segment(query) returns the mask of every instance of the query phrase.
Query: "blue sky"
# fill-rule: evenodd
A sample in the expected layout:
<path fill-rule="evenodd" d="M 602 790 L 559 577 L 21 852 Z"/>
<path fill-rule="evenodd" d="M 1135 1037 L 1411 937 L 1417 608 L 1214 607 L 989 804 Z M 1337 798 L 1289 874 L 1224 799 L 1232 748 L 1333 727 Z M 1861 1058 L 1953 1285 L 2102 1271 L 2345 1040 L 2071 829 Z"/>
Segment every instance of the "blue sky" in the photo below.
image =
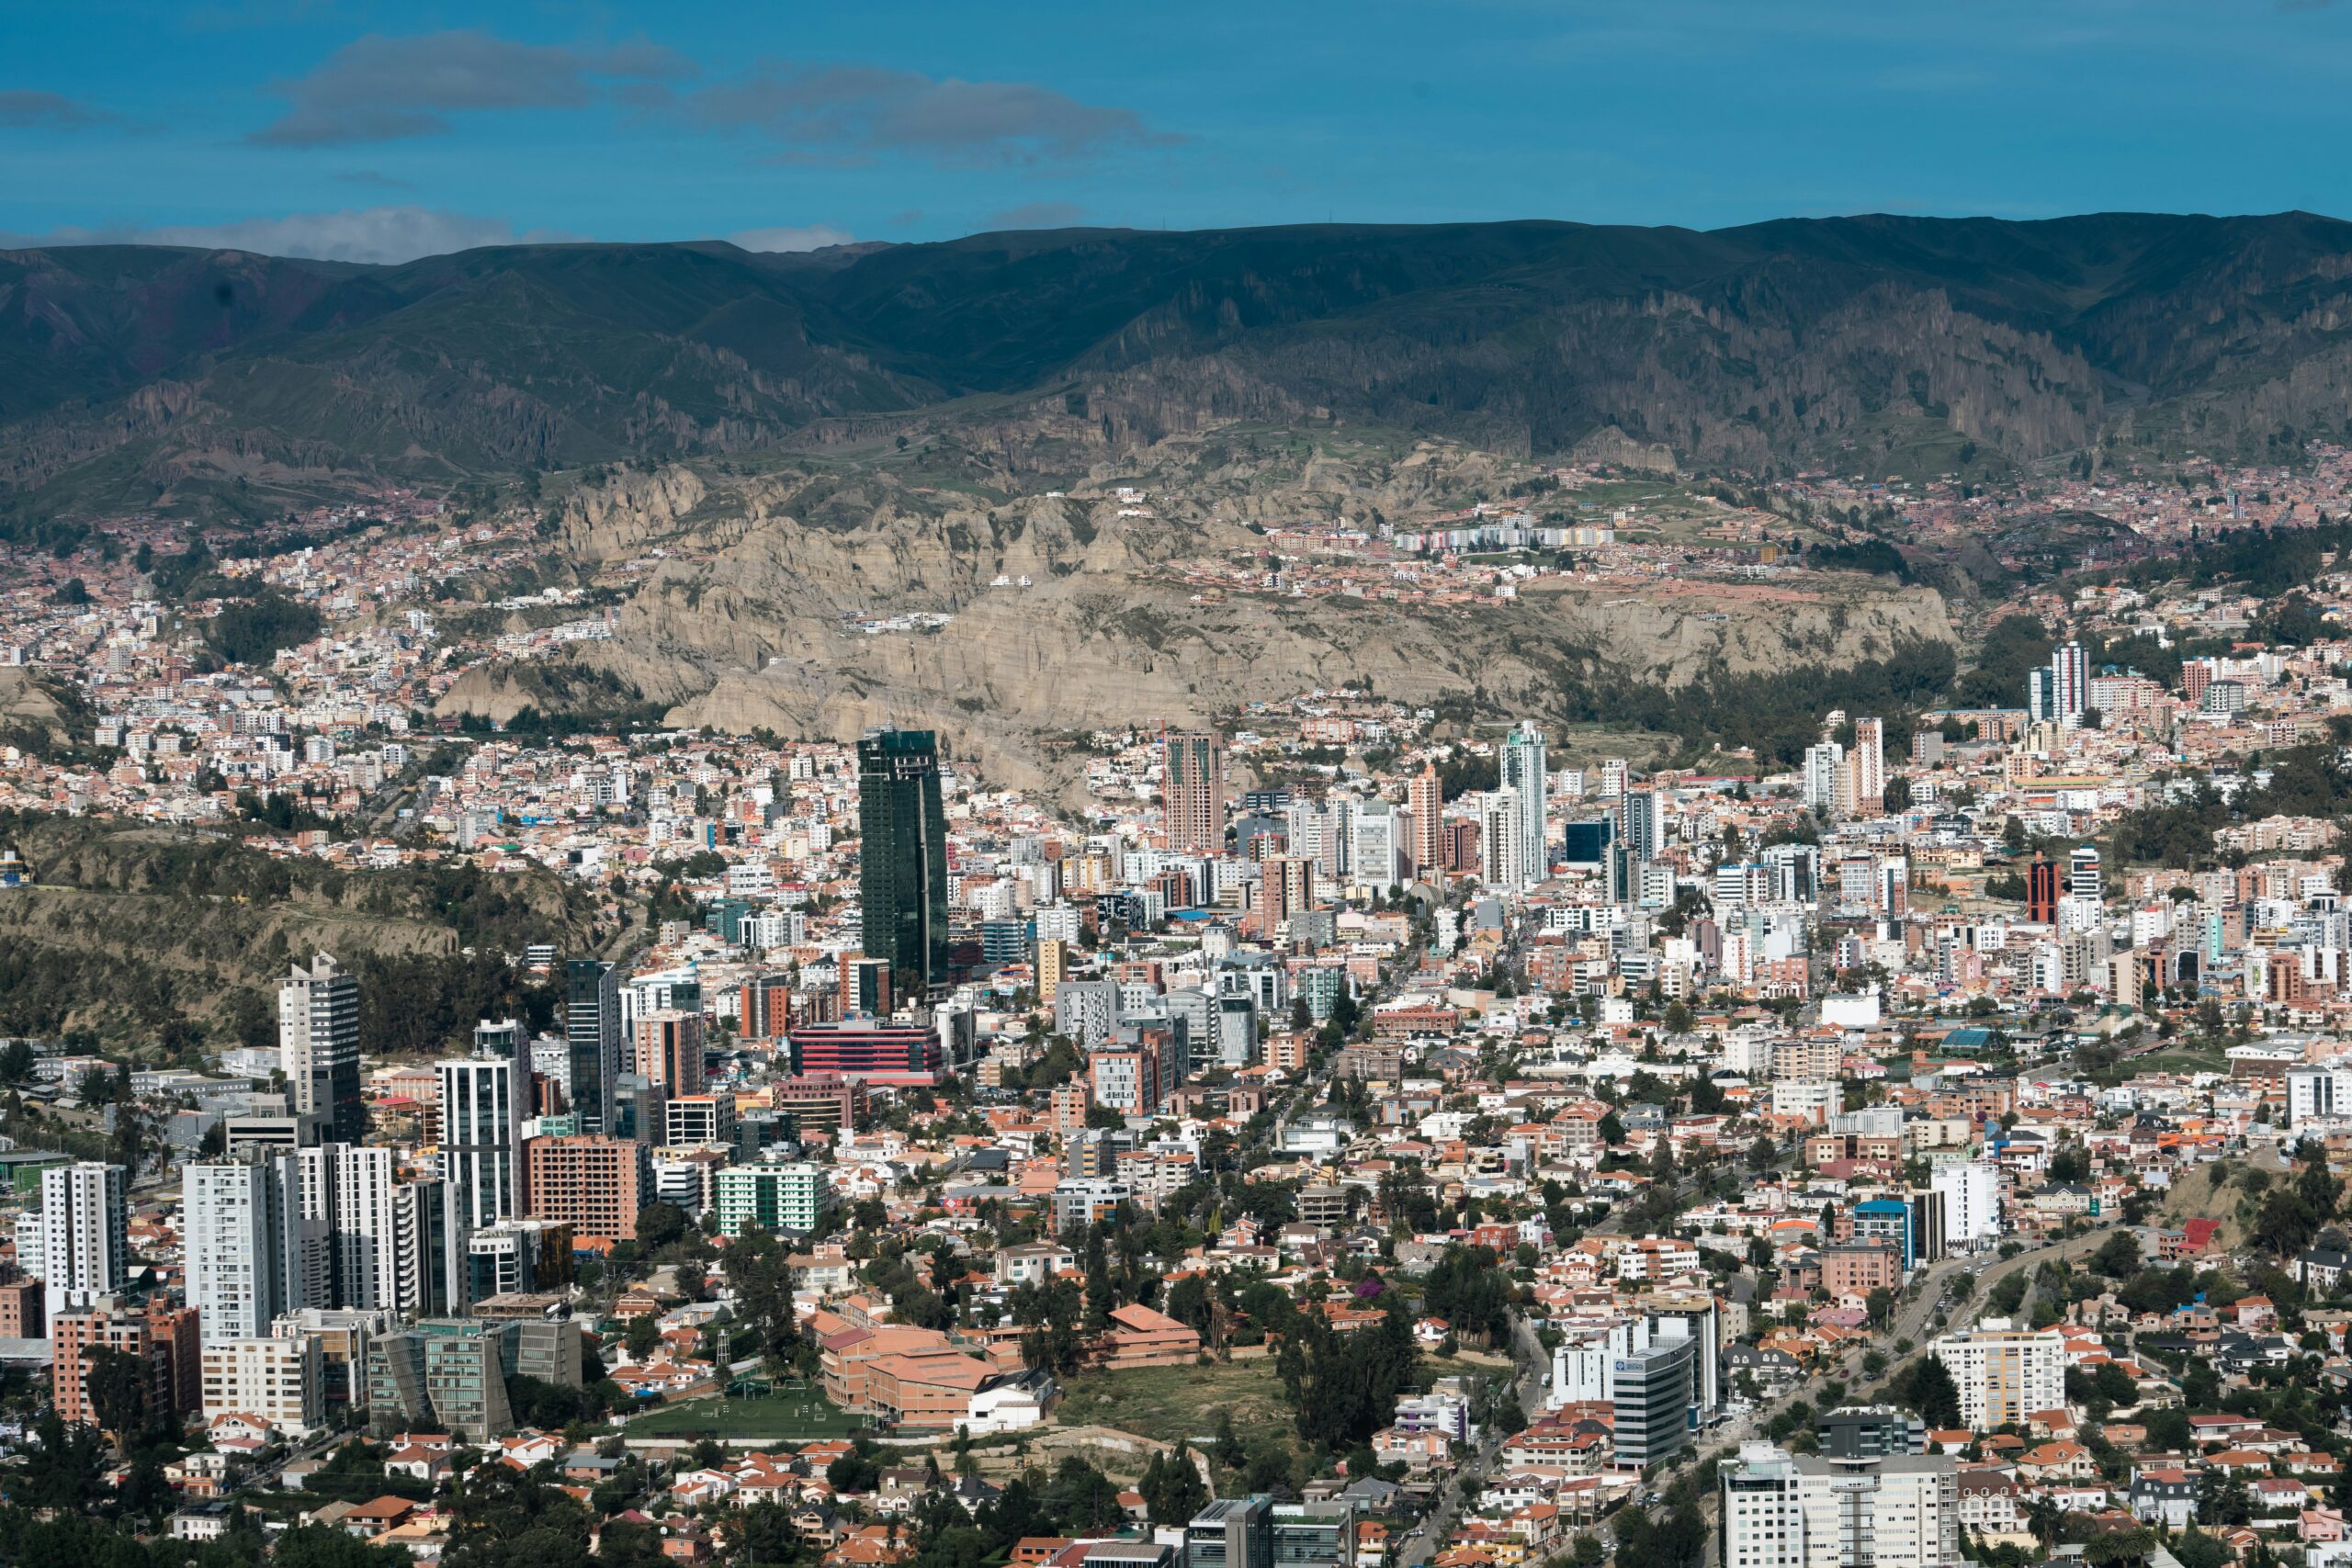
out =
<path fill-rule="evenodd" d="M 1700 227 L 1869 210 L 2029 218 L 2101 209 L 2352 212 L 2352 0 L 1187 0 L 1172 6 L 868 0 L 854 5 L 377 5 L 322 0 L 84 1 L 12 10 L 0 67 L 0 236 L 12 241 L 141 238 L 381 261 L 520 236 L 641 239 L 727 238 L 777 250 L 842 239 L 930 240 L 991 228 L 1087 224 L 1191 228 L 1331 220 L 1416 223 L 1532 217 Z"/>

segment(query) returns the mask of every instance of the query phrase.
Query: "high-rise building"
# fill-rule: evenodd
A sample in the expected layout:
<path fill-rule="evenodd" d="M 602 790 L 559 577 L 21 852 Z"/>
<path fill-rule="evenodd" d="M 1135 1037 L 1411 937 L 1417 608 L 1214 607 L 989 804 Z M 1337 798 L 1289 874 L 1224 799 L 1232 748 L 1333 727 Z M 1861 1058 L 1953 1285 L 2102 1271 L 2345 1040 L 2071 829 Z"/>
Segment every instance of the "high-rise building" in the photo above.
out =
<path fill-rule="evenodd" d="M 1224 852 L 1226 831 L 1226 769 L 1222 738 L 1213 732 L 1172 732 L 1162 736 L 1163 845 L 1177 853 L 1214 856 Z"/>
<path fill-rule="evenodd" d="M 1352 874 L 1357 882 L 1381 892 L 1398 885 L 1401 840 L 1398 813 L 1390 802 L 1377 799 L 1363 802 L 1355 811 L 1353 826 Z"/>
<path fill-rule="evenodd" d="M 437 1065 L 442 1122 L 441 1172 L 457 1200 L 460 1223 L 471 1229 L 523 1214 L 526 1207 L 521 1183 L 522 1127 L 528 1115 L 525 1073 L 511 1056 L 478 1055 L 469 1058 L 444 1060 Z"/>
<path fill-rule="evenodd" d="M 1637 861 L 1656 860 L 1663 847 L 1663 825 L 1658 795 L 1654 788 L 1631 789 L 1623 797 L 1624 829 L 1623 841 L 1629 853 Z"/>
<path fill-rule="evenodd" d="M 1410 816 L 1410 854 L 1413 874 L 1421 879 L 1433 881 L 1441 877 L 1443 870 L 1442 825 L 1442 784 L 1433 764 L 1428 764 L 1408 783 L 1408 807 Z"/>
<path fill-rule="evenodd" d="M 526 1186 L 534 1216 L 572 1225 L 576 1238 L 617 1241 L 635 1239 L 638 1213 L 652 1193 L 649 1145 L 636 1141 L 596 1136 L 532 1138 L 526 1144 Z"/>
<path fill-rule="evenodd" d="M 566 1036 L 570 1059 L 569 1105 L 582 1133 L 602 1134 L 613 1125 L 615 1081 L 622 1069 L 622 1005 L 616 966 L 610 962 L 575 959 L 567 964 Z"/>
<path fill-rule="evenodd" d="M 2095 846 L 2085 844 L 2077 846 L 2070 852 L 2068 863 L 2067 890 L 2070 897 L 2097 902 L 2104 899 L 2101 854 Z"/>
<path fill-rule="evenodd" d="M 1499 782 L 1503 789 L 1516 791 L 1521 817 L 1520 841 L 1520 869 L 1518 886 L 1531 886 L 1544 881 L 1549 873 L 1548 846 L 1549 797 L 1545 735 L 1533 722 L 1522 722 L 1507 735 L 1501 750 Z"/>
<path fill-rule="evenodd" d="M 1835 814 L 1842 808 L 1841 782 L 1847 775 L 1845 749 L 1836 740 L 1825 740 L 1807 749 L 1804 754 L 1803 798 L 1806 807 L 1826 814 Z"/>
<path fill-rule="evenodd" d="M 1274 1568 L 1272 1498 L 1260 1495 L 1209 1502 L 1186 1526 L 1182 1560 L 1192 1568 Z"/>
<path fill-rule="evenodd" d="M 1720 1470 L 1724 1568 L 1955 1568 L 1962 1562 L 1957 1464 L 1951 1457 L 1905 1454 L 1849 1459 L 1792 1455 L 1765 1441 L 1742 1444 L 1737 1460 Z"/>
<path fill-rule="evenodd" d="M 2060 895 L 2060 882 L 2058 867 L 2045 857 L 2038 857 L 2028 866 L 2026 908 L 2028 920 L 2046 924 L 2056 924 Z"/>
<path fill-rule="evenodd" d="M 2052 654 L 2048 689 L 2050 716 L 2068 729 L 2079 727 L 2088 707 L 2089 679 L 2086 652 L 2078 642 L 2069 641 Z"/>
<path fill-rule="evenodd" d="M 1644 1468 L 1671 1458 L 1690 1443 L 1695 1398 L 1697 1346 L 1694 1340 L 1660 1337 L 1645 1347 L 1617 1355 L 1612 1373 L 1613 1440 L 1616 1464 L 1625 1469 Z"/>
<path fill-rule="evenodd" d="M 188 1303 L 198 1310 L 204 1341 L 236 1340 L 267 1335 L 278 1315 L 316 1304 L 304 1298 L 306 1277 L 300 1189 L 295 1156 L 259 1154 L 248 1159 L 193 1164 L 183 1170 L 183 1247 Z"/>
<path fill-rule="evenodd" d="M 2064 1381 L 2066 1360 L 2064 1337 L 2055 1330 L 2031 1331 L 2013 1328 L 2002 1320 L 1987 1320 L 1975 1330 L 1948 1334 L 1932 1342 L 1929 1351 L 1944 1363 L 1958 1388 L 1963 1422 L 1973 1430 L 1984 1431 L 2013 1422 L 2022 1426 L 2031 1415 L 2059 1407 L 2064 1401 Z"/>
<path fill-rule="evenodd" d="M 122 1291 L 128 1282 L 129 1249 L 127 1236 L 128 1173 L 122 1166 L 79 1161 L 74 1165 L 51 1167 L 41 1172 L 40 1266 L 47 1321 L 54 1323 L 64 1311 L 86 1308 Z"/>
<path fill-rule="evenodd" d="M 1479 796 L 1479 818 L 1480 879 L 1490 889 L 1513 890 L 1526 885 L 1521 840 L 1525 817 L 1517 790 L 1502 788 Z"/>
<path fill-rule="evenodd" d="M 739 990 L 739 1032 L 744 1039 L 767 1040 L 783 1037 L 790 1024 L 791 976 L 782 973 L 756 975 L 745 980 Z"/>
<path fill-rule="evenodd" d="M 1849 763 L 1855 810 L 1859 816 L 1874 817 L 1883 811 L 1885 784 L 1883 720 L 1873 716 L 1855 720 L 1855 742 Z"/>
<path fill-rule="evenodd" d="M 201 1355 L 201 1409 L 208 1420 L 226 1416 L 258 1417 L 299 1438 L 323 1424 L 325 1412 L 325 1375 L 321 1340 L 305 1334 L 281 1337 L 265 1335 L 221 1338 L 207 1333 Z"/>
<path fill-rule="evenodd" d="M 195 1412 L 201 1403 L 200 1348 L 195 1311 L 155 1304 L 140 1311 L 109 1300 L 75 1309 L 51 1323 L 52 1404 L 58 1416 L 69 1425 L 98 1425 L 98 1416 L 86 1384 L 93 1351 L 108 1348 L 142 1362 L 148 1377 L 147 1396 L 150 1410 L 162 1420 L 176 1426 L 175 1417 Z"/>
<path fill-rule="evenodd" d="M 296 1156 L 302 1218 L 323 1228 L 327 1253 L 323 1292 L 315 1276 L 306 1282 L 306 1303 L 357 1310 L 399 1310 L 402 1260 L 397 1221 L 393 1154 L 387 1148 L 331 1144 L 299 1151 Z"/>
<path fill-rule="evenodd" d="M 1049 1007 L 1053 1005 L 1059 987 L 1068 976 L 1070 961 L 1070 944 L 1059 937 L 1040 937 L 1037 942 L 1036 966 L 1037 994 L 1040 1005 Z"/>
<path fill-rule="evenodd" d="M 298 1114 L 323 1118 L 330 1140 L 356 1144 L 366 1136 L 365 1104 L 361 1090 L 357 982 L 325 953 L 317 953 L 308 969 L 294 965 L 279 993 L 279 1033 L 281 1064 Z"/>
<path fill-rule="evenodd" d="M 666 1010 L 640 1017 L 637 1021 L 636 1054 L 639 1073 L 660 1087 L 670 1096 L 702 1093 L 705 1077 L 702 1014 Z"/>
<path fill-rule="evenodd" d="M 948 979 L 948 886 L 945 826 L 935 739 L 931 731 L 874 729 L 858 741 L 861 852 L 862 943 L 865 953 L 891 963 L 894 997 L 905 1000 L 922 999 Z"/>

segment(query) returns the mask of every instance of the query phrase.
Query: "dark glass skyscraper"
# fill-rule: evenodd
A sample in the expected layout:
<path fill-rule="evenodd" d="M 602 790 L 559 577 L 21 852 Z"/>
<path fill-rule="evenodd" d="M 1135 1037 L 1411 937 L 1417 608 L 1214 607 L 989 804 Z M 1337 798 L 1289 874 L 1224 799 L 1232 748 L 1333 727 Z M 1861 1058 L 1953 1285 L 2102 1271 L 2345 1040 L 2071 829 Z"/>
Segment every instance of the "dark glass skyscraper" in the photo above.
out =
<path fill-rule="evenodd" d="M 891 963 L 893 998 L 917 999 L 948 979 L 948 888 L 945 827 L 934 734 L 929 731 L 875 729 L 858 742 L 861 852 L 861 886 L 865 953 Z"/>
<path fill-rule="evenodd" d="M 567 964 L 566 1032 L 570 1061 L 569 1108 L 577 1115 L 580 1133 L 607 1134 L 615 1123 L 614 1089 L 621 1067 L 621 1011 L 616 966 L 608 961 L 573 960 Z"/>

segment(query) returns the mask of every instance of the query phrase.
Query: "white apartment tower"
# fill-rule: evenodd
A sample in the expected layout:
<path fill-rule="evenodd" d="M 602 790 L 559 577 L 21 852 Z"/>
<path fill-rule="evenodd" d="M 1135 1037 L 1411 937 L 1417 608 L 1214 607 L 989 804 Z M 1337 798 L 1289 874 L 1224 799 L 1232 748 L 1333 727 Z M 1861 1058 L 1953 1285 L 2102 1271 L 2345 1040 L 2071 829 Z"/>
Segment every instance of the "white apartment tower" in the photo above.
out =
<path fill-rule="evenodd" d="M 278 1154 L 253 1159 L 197 1164 L 186 1168 L 184 1186 L 184 1245 L 188 1303 L 198 1309 L 204 1342 L 267 1337 L 276 1317 L 314 1303 L 305 1297 L 306 1271 L 300 1182 L 295 1156 Z"/>
<path fill-rule="evenodd" d="M 323 1118 L 329 1140 L 356 1144 L 365 1136 L 365 1110 L 361 1089 L 358 1031 L 358 989 L 356 978 L 342 971 L 331 956 L 319 953 L 308 969 L 294 965 L 279 993 L 279 1037 L 282 1066 L 297 1114 Z"/>
<path fill-rule="evenodd" d="M 442 1120 L 442 1176 L 451 1188 L 459 1221 L 469 1229 L 523 1214 L 521 1148 L 525 1113 L 516 1062 L 510 1056 L 480 1054 L 470 1058 L 445 1060 L 437 1064 Z"/>
<path fill-rule="evenodd" d="M 124 1167 L 94 1162 L 80 1162 L 42 1171 L 40 1265 L 48 1322 L 71 1309 L 89 1306 L 101 1297 L 119 1293 L 128 1282 L 127 1207 L 128 1176 Z"/>
<path fill-rule="evenodd" d="M 1524 859 L 1521 839 L 1526 819 L 1516 790 L 1505 788 L 1485 794 L 1479 800 L 1481 880 L 1489 889 L 1510 890 L 1524 886 Z"/>
<path fill-rule="evenodd" d="M 1498 782 L 1502 788 L 1516 793 L 1521 818 L 1519 848 L 1520 868 L 1514 886 L 1532 886 L 1543 881 L 1548 874 L 1548 777 L 1546 768 L 1546 737 L 1533 722 L 1522 722 L 1510 732 L 1501 750 Z"/>

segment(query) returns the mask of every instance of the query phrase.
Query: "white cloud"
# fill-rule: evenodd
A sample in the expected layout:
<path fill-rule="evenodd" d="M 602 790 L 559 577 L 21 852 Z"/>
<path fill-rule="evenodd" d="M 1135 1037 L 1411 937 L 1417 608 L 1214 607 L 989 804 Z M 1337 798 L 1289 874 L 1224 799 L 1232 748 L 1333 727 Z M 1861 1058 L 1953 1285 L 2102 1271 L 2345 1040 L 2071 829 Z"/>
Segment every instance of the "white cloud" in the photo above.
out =
<path fill-rule="evenodd" d="M 853 243 L 854 237 L 850 232 L 829 225 L 819 224 L 800 227 L 763 227 L 738 231 L 728 236 L 729 242 L 747 251 L 759 252 L 801 252 Z"/>
<path fill-rule="evenodd" d="M 516 231 L 508 220 L 474 216 L 410 205 L 254 218 L 217 224 L 93 229 L 66 227 L 43 235 L 0 235 L 0 242 L 14 246 L 136 243 L 249 251 L 267 254 L 366 263 L 395 263 L 486 245 L 560 242 L 578 237 L 548 230 Z"/>

